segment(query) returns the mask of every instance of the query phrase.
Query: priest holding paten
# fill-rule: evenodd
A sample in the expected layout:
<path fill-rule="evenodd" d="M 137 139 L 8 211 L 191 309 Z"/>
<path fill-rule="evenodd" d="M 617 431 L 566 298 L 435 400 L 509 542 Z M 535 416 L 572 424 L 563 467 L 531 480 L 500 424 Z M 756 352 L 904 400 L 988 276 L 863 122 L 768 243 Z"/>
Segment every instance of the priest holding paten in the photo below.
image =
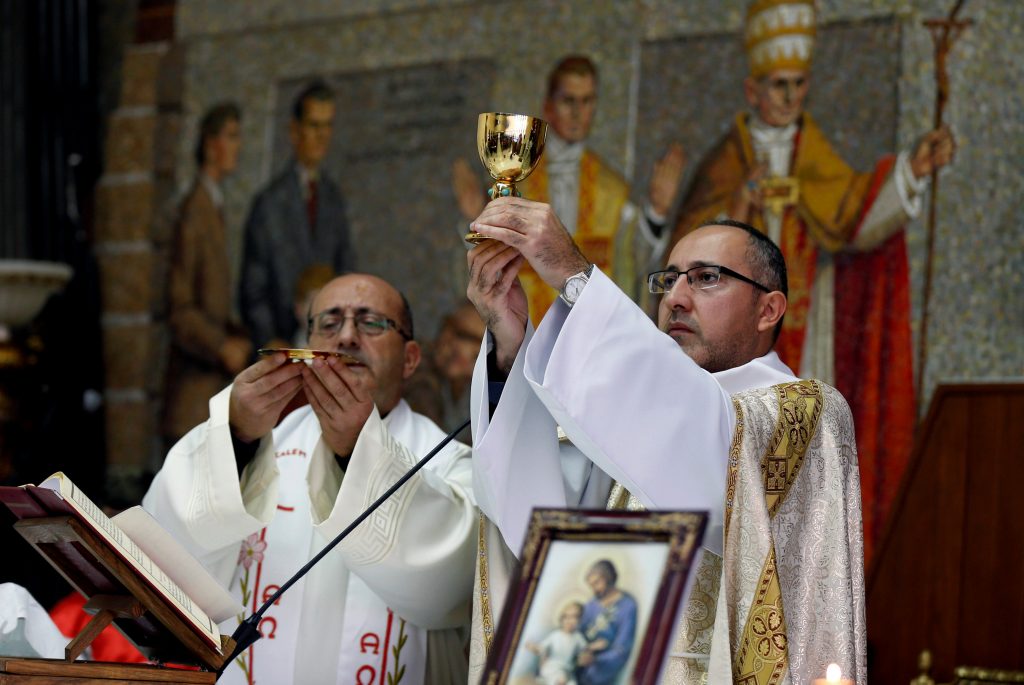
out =
<path fill-rule="evenodd" d="M 308 319 L 310 346 L 331 354 L 315 356 L 308 366 L 280 351 L 250 366 L 209 402 L 209 417 L 173 447 L 142 504 L 239 599 L 246 613 L 221 625 L 227 635 L 442 439 L 445 434 L 427 418 L 412 411 L 401 395 L 421 358 L 406 297 L 384 280 L 367 274 L 347 274 L 331 281 L 316 294 Z M 258 626 L 263 637 L 228 666 L 219 682 L 318 685 L 389 682 L 462 685 L 466 682 L 465 629 L 468 625 L 478 518 L 472 494 L 469 448 L 452 442 L 271 607 Z M 301 393 L 309 403 L 278 420 L 293 398 Z"/>

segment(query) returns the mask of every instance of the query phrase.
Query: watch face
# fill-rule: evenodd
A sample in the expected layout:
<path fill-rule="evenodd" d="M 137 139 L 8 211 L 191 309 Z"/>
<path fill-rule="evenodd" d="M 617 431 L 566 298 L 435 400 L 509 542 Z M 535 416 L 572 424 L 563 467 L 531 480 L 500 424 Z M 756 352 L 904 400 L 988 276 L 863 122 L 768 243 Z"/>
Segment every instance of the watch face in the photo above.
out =
<path fill-rule="evenodd" d="M 565 299 L 571 303 L 575 303 L 587 281 L 584 277 L 577 275 L 569 278 L 565 285 Z"/>

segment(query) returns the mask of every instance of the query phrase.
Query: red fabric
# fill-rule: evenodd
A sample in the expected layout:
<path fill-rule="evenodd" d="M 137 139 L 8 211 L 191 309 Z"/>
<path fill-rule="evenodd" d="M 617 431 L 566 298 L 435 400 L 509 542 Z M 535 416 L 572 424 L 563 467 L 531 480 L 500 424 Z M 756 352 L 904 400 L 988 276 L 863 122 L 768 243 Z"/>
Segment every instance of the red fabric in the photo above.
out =
<path fill-rule="evenodd" d="M 311 179 L 308 184 L 306 203 L 307 215 L 311 232 L 315 231 L 316 226 L 318 197 L 317 188 L 317 182 Z"/>
<path fill-rule="evenodd" d="M 864 253 L 844 253 L 836 256 L 835 321 L 835 357 L 836 385 L 849 402 L 855 422 L 862 490 L 865 546 L 865 563 L 869 564 L 908 462 L 912 447 L 915 416 L 909 282 L 905 237 L 902 229 L 877 249 Z M 888 156 L 878 163 L 859 221 L 864 219 L 893 166 L 894 158 Z"/>
<path fill-rule="evenodd" d="M 103 630 L 91 644 L 92 660 L 97 661 L 129 663 L 147 663 L 147 659 L 111 624 Z M 63 635 L 74 638 L 93 617 L 83 610 L 85 600 L 79 593 L 75 592 L 60 600 L 49 612 L 52 619 Z"/>

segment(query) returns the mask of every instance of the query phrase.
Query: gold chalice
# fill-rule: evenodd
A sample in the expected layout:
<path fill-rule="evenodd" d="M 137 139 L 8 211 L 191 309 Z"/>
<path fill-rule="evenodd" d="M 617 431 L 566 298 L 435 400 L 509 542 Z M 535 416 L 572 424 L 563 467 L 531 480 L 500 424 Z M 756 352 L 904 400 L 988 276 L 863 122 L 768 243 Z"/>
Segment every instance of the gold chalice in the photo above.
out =
<path fill-rule="evenodd" d="M 509 196 L 517 197 L 521 196 L 514 184 L 529 176 L 537 164 L 543 151 L 546 139 L 547 123 L 539 118 L 526 115 L 499 113 L 481 113 L 478 119 L 477 141 L 480 160 L 496 183 L 487 191 L 490 198 Z M 467 242 L 477 244 L 488 238 L 476 232 L 470 232 L 464 237 Z"/>

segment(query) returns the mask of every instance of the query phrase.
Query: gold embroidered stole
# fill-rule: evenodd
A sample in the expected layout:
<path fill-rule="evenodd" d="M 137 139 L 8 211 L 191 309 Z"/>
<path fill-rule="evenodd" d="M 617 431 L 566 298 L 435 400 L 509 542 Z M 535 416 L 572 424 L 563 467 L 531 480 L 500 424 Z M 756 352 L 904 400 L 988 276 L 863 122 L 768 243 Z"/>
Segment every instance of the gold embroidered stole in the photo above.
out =
<path fill-rule="evenodd" d="M 481 622 L 483 634 L 485 653 L 489 652 L 493 640 L 494 628 L 490 594 L 486 537 L 486 517 L 480 511 L 478 527 L 478 561 L 477 559 L 479 588 L 478 602 L 481 610 Z"/>
<path fill-rule="evenodd" d="M 730 558 L 730 545 L 739 545 L 738 537 L 732 537 L 734 530 L 734 513 L 737 520 L 745 516 L 756 517 L 756 511 L 744 512 L 745 507 L 734 510 L 737 500 L 746 501 L 757 487 L 762 488 L 769 521 L 775 516 L 791 489 L 799 473 L 812 438 L 816 432 L 822 408 L 822 391 L 817 381 L 801 381 L 772 387 L 779 405 L 776 426 L 765 454 L 760 461 L 760 483 L 753 483 L 743 477 L 740 461 L 744 425 L 742 404 L 734 398 L 737 420 L 737 427 L 731 451 L 726 500 L 725 529 L 726 558 Z M 768 536 L 767 552 L 756 586 L 734 588 L 739 598 L 728 597 L 730 613 L 740 609 L 737 599 L 750 604 L 739 639 L 732 645 L 733 681 L 745 685 L 773 685 L 782 682 L 788 668 L 788 650 L 785 615 L 776 561 L 776 552 L 771 529 L 770 525 L 757 529 Z"/>
<path fill-rule="evenodd" d="M 620 233 L 622 213 L 629 196 L 629 186 L 620 176 L 606 166 L 597 155 L 586 149 L 581 157 L 576 231 L 573 237 L 584 256 L 623 287 L 633 297 L 635 274 L 632 234 L 635 230 L 635 222 Z M 527 262 L 520 270 L 520 280 L 526 294 L 531 317 L 536 327 L 557 295 L 556 291 L 547 285 Z M 534 171 L 519 187 L 525 198 L 541 202 L 550 202 L 548 175 L 543 156 Z"/>

